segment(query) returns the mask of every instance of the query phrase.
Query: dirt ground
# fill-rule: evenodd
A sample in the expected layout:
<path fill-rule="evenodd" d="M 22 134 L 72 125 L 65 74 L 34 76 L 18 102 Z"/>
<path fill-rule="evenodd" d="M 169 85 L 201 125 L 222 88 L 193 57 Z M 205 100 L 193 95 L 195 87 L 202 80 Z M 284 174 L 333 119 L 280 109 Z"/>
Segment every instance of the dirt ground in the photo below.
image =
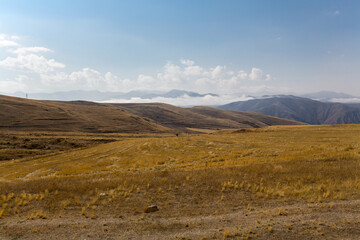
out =
<path fill-rule="evenodd" d="M 0 238 L 5 240 L 24 239 L 360 239 L 360 200 L 347 200 L 328 203 L 295 203 L 289 204 L 270 202 L 261 206 L 250 206 L 246 208 L 240 208 L 236 206 L 224 213 L 210 213 L 212 209 L 200 215 L 182 214 L 182 209 L 172 209 L 177 213 L 171 217 L 165 217 L 169 214 L 164 212 L 159 205 L 159 211 L 151 213 L 138 213 L 118 216 L 108 215 L 85 218 L 78 213 L 55 218 L 45 219 L 28 220 L 15 217 L 0 221 Z"/>

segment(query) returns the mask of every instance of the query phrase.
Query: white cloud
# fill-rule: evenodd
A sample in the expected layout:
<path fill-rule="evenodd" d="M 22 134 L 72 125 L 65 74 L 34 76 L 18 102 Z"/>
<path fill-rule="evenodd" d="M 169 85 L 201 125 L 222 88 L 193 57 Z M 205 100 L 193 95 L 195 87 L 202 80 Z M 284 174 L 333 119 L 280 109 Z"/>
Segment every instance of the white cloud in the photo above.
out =
<path fill-rule="evenodd" d="M 248 74 L 243 70 L 240 70 L 237 76 L 239 78 L 243 80 L 244 80 L 248 78 Z"/>
<path fill-rule="evenodd" d="M 272 78 L 270 74 L 266 74 L 265 76 L 265 80 L 268 81 L 272 79 Z"/>
<path fill-rule="evenodd" d="M 182 89 L 200 92 L 211 92 L 223 94 L 236 93 L 240 92 L 247 87 L 255 88 L 259 86 L 259 82 L 272 80 L 272 77 L 261 69 L 254 67 L 249 71 L 242 69 L 229 69 L 225 66 L 219 65 L 212 67 L 207 67 L 201 66 L 189 59 L 181 59 L 179 65 L 169 62 L 165 64 L 161 71 L 151 76 L 144 73 L 139 74 L 137 78 L 132 79 L 122 78 L 110 72 L 103 73 L 89 67 L 85 67 L 80 70 L 71 72 L 66 71 L 66 65 L 53 59 L 50 59 L 43 55 L 54 52 L 51 49 L 40 46 L 29 47 L 20 45 L 16 42 L 22 38 L 15 36 L 9 36 L 4 34 L 0 34 L 0 46 L 5 46 L 11 55 L 0 61 L 0 67 L 12 71 L 17 75 L 24 75 L 28 76 L 29 80 L 21 83 L 23 84 L 27 83 L 30 90 L 35 85 L 39 89 L 50 92 L 55 91 L 62 91 L 83 89 L 84 90 L 119 91 L 124 92 L 134 90 L 161 90 Z M 20 82 L 16 81 L 14 86 Z M 8 87 L 7 91 L 13 87 Z M 10 86 L 10 82 L 6 84 Z"/>
<path fill-rule="evenodd" d="M 0 89 L 2 90 L 4 89 L 8 91 L 9 92 L 25 91 L 26 87 L 25 81 L 28 80 L 28 77 L 24 75 L 18 75 L 14 80 L 10 80 L 8 79 L 1 81 L 0 79 Z"/>
<path fill-rule="evenodd" d="M 182 59 L 180 60 L 181 64 L 189 66 L 193 65 L 196 63 L 194 61 L 187 59 Z"/>
<path fill-rule="evenodd" d="M 65 65 L 56 61 L 53 59 L 47 59 L 43 56 L 40 56 L 36 54 L 28 54 L 26 55 L 18 55 L 15 57 L 8 57 L 2 61 L 0 61 L 0 66 L 3 67 L 10 69 L 19 70 L 23 70 L 32 72 L 37 73 L 45 73 L 49 72 L 54 71 L 58 68 L 65 68 Z"/>
<path fill-rule="evenodd" d="M 171 63 L 167 63 L 164 67 L 163 70 L 164 71 L 157 74 L 157 78 L 165 83 L 178 82 L 182 81 L 181 80 L 181 76 L 183 71 L 181 70 L 180 66 L 175 65 Z"/>
<path fill-rule="evenodd" d="M 32 53 L 49 52 L 53 52 L 52 50 L 44 47 L 20 47 L 22 48 L 18 48 L 15 50 L 11 50 L 9 51 L 19 55 L 24 55 L 28 53 Z"/>
<path fill-rule="evenodd" d="M 20 36 L 14 35 L 13 34 L 10 38 L 14 40 L 20 40 L 21 39 Z"/>
<path fill-rule="evenodd" d="M 211 69 L 211 74 L 212 78 L 217 78 L 221 76 L 225 67 L 220 66 L 216 66 L 216 67 Z"/>
<path fill-rule="evenodd" d="M 48 59 L 40 54 L 42 53 L 53 52 L 49 49 L 44 47 L 19 47 L 18 43 L 13 40 L 20 40 L 20 37 L 16 36 L 9 36 L 4 34 L 0 34 L 0 47 L 5 47 L 9 49 L 7 50 L 17 56 L 9 56 L 4 59 L 0 61 L 0 67 L 16 71 L 31 73 L 41 74 L 55 71 L 60 68 L 65 68 L 65 64 L 58 62 L 53 59 Z M 13 47 L 18 47 L 14 50 Z"/>
<path fill-rule="evenodd" d="M 147 99 L 140 98 L 122 99 L 113 99 L 106 101 L 102 101 L 108 103 L 143 103 L 160 102 L 169 104 L 177 106 L 189 106 L 210 105 L 223 105 L 231 102 L 238 101 L 244 101 L 249 100 L 254 98 L 246 96 L 245 95 L 241 96 L 227 95 L 220 96 L 216 96 L 206 95 L 202 97 L 191 97 L 187 95 L 182 96 L 177 98 L 172 98 L 158 97 Z"/>
<path fill-rule="evenodd" d="M 0 47 L 15 47 L 19 45 L 16 41 L 13 40 L 18 40 L 16 39 L 15 39 L 6 35 L 7 34 L 0 34 Z"/>
<path fill-rule="evenodd" d="M 53 73 L 44 73 L 40 74 L 40 78 L 43 85 L 44 84 L 48 86 L 53 86 L 57 84 L 65 85 L 69 82 L 70 82 L 68 73 L 63 72 L 57 72 Z"/>
<path fill-rule="evenodd" d="M 69 74 L 69 80 L 76 86 L 80 89 L 87 90 L 115 91 L 122 91 L 127 90 L 130 83 L 129 79 L 121 79 L 117 76 L 110 72 L 108 72 L 103 75 L 99 71 L 89 68 L 84 68 L 80 71 Z M 141 80 L 146 81 L 143 77 Z"/>
<path fill-rule="evenodd" d="M 10 40 L 3 39 L 2 41 L 0 38 L 0 47 L 14 47 L 19 45 L 15 42 Z"/>
<path fill-rule="evenodd" d="M 110 72 L 103 74 L 96 70 L 89 68 L 83 68 L 82 70 L 70 73 L 70 74 L 63 72 L 58 72 L 44 73 L 39 75 L 43 84 L 49 87 L 54 88 L 60 89 L 64 91 L 73 90 L 89 90 L 112 91 L 122 91 L 130 89 L 128 86 L 132 83 L 127 79 L 121 79 L 117 76 Z"/>
<path fill-rule="evenodd" d="M 85 86 L 87 86 L 91 88 L 96 87 L 101 80 L 102 80 L 102 76 L 101 73 L 95 70 L 89 68 L 85 68 L 80 71 L 71 73 L 69 76 L 69 79 L 73 82 L 80 83 L 78 82 L 86 84 Z"/>
<path fill-rule="evenodd" d="M 162 85 L 162 89 L 172 89 L 174 88 L 194 90 L 204 92 L 219 92 L 217 93 L 236 92 L 241 86 L 249 84 L 253 85 L 255 81 L 267 81 L 272 79 L 269 74 L 264 74 L 262 69 L 253 67 L 249 73 L 243 70 L 234 71 L 232 70 L 227 70 L 226 66 L 220 66 L 220 65 L 207 69 L 194 64 L 189 66 L 185 64 L 181 65 L 177 65 L 169 62 L 164 66 L 163 70 L 157 74 L 158 86 Z M 183 60 L 180 61 L 182 64 Z"/>
<path fill-rule="evenodd" d="M 156 79 L 150 76 L 146 76 L 146 75 L 141 74 L 138 76 L 137 83 L 143 87 L 149 87 L 154 86 L 155 83 L 156 85 Z"/>
<path fill-rule="evenodd" d="M 189 66 L 184 69 L 183 74 L 186 76 L 196 76 L 194 77 L 204 75 L 204 69 L 199 66 Z"/>
<path fill-rule="evenodd" d="M 249 78 L 252 80 L 261 80 L 263 76 L 263 71 L 260 69 L 256 68 L 252 68 L 250 75 L 249 73 Z"/>
<path fill-rule="evenodd" d="M 151 76 L 143 74 L 139 74 L 137 78 L 132 80 L 121 78 L 110 72 L 104 74 L 94 69 L 88 68 L 84 68 L 79 71 L 68 73 L 58 70 L 66 68 L 64 64 L 58 62 L 53 59 L 49 59 L 31 52 L 47 52 L 52 51 L 45 48 L 22 48 L 15 51 L 19 54 L 15 57 L 8 57 L 4 60 L 0 62 L 0 66 L 10 69 L 23 71 L 38 74 L 42 84 L 46 86 L 50 89 L 63 90 L 81 89 L 86 90 L 119 91 L 127 91 L 141 89 L 160 90 L 183 89 L 201 92 L 230 93 L 240 92 L 243 87 L 248 85 L 250 86 L 254 85 L 254 80 L 258 81 L 271 79 L 270 74 L 263 74 L 262 70 L 258 68 L 254 68 L 248 73 L 243 70 L 238 71 L 226 70 L 226 66 L 217 66 L 207 69 L 197 65 L 177 65 L 169 62 L 164 66 L 162 71 L 158 72 L 155 76 Z"/>
<path fill-rule="evenodd" d="M 250 73 L 248 75 L 249 79 L 255 81 L 267 81 L 272 80 L 272 78 L 270 74 L 265 74 L 264 75 L 263 70 L 262 70 L 258 68 L 252 68 Z"/>

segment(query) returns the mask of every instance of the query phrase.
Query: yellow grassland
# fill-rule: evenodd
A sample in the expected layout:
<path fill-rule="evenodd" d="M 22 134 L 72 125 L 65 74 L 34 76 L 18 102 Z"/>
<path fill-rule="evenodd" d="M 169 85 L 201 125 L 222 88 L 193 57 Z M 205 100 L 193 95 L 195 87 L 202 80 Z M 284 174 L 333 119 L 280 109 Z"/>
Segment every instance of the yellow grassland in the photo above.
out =
<path fill-rule="evenodd" d="M 226 167 L 244 166 L 251 164 L 271 163 L 276 172 L 286 171 L 281 164 L 294 164 L 304 165 L 308 162 L 324 162 L 324 167 L 331 167 L 335 161 L 338 167 L 359 158 L 360 130 L 359 125 L 343 125 L 339 126 L 308 126 L 272 127 L 242 131 L 229 130 L 227 134 L 219 134 L 162 138 L 142 138 L 100 145 L 82 150 L 76 150 L 53 156 L 34 158 L 25 158 L 1 163 L 0 168 L 1 181 L 20 179 L 25 180 L 39 178 L 47 178 L 67 176 L 84 176 L 90 174 L 100 174 L 126 172 L 160 171 L 169 170 L 173 171 L 181 169 L 187 170 Z"/>
<path fill-rule="evenodd" d="M 0 162 L 0 218 L 5 219 L 15 217 L 31 220 L 36 219 L 62 218 L 72 215 L 93 219 L 105 216 L 120 217 L 142 213 L 144 207 L 153 204 L 158 205 L 161 213 L 170 217 L 215 214 L 229 211 L 235 207 L 250 211 L 269 202 L 294 202 L 331 203 L 335 201 L 360 199 L 360 125 L 337 125 L 335 126 L 277 126 L 260 129 L 228 130 L 211 134 L 137 138 L 103 144 L 84 149 L 68 151 L 47 156 L 23 158 L 10 161 Z M 279 208 L 273 215 L 280 216 L 286 215 L 286 210 Z M 273 234 L 273 227 L 269 226 L 264 229 L 264 234 Z M 231 231 L 227 229 L 223 235 L 225 237 L 231 236 Z M 251 228 L 246 235 L 252 234 Z"/>

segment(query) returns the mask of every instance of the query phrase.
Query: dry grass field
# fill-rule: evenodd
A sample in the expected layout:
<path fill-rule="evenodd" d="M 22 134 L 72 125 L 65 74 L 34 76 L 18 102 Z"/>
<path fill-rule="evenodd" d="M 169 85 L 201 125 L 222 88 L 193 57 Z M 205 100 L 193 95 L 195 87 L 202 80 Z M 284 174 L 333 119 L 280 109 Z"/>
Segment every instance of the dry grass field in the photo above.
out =
<path fill-rule="evenodd" d="M 156 137 L 172 136 L 175 134 L 157 134 L 153 133 L 143 134 L 97 133 L 67 132 L 36 132 L 32 131 L 28 132 L 20 131 L 0 131 L 0 161 L 10 160 L 20 158 L 50 154 L 55 154 L 62 151 L 66 151 L 72 149 L 80 149 L 85 148 L 103 143 L 118 141 L 122 141 L 133 138 Z"/>
<path fill-rule="evenodd" d="M 30 154 L 13 160 L 0 162 L 0 239 L 360 239 L 360 125 L 335 125 L 331 126 L 275 126 L 257 129 L 225 130 L 198 135 L 174 134 L 123 138 L 117 134 L 102 136 L 67 133 L 68 141 L 77 142 L 80 136 L 84 139 L 107 139 L 114 142 L 95 144 L 91 141 L 78 148 L 68 148 L 39 155 Z M 156 205 L 160 211 L 147 213 L 143 211 L 150 205 Z M 11 136 L 7 141 L 11 143 Z"/>

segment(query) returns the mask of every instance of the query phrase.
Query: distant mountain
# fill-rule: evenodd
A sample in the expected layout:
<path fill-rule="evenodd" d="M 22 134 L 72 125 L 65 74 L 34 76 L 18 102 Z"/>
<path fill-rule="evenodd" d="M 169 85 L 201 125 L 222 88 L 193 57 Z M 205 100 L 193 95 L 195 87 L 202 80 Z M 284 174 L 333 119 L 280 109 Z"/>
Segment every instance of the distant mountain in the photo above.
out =
<path fill-rule="evenodd" d="M 324 102 L 340 102 L 349 103 L 360 102 L 360 97 L 353 96 L 345 93 L 341 93 L 329 91 L 320 91 L 320 92 L 305 94 L 299 96 L 301 97 L 308 98 L 319 101 Z"/>
<path fill-rule="evenodd" d="M 218 108 L 229 110 L 233 110 L 255 112 L 277 117 L 298 121 L 311 124 L 341 124 L 360 123 L 360 104 L 325 103 L 306 98 L 292 96 L 290 95 L 284 95 L 282 96 L 269 97 L 261 99 L 257 99 L 246 101 L 235 102 L 221 106 Z"/>
<path fill-rule="evenodd" d="M 128 100 L 132 98 L 150 99 L 158 97 L 171 98 L 176 98 L 181 97 L 185 95 L 192 97 L 202 97 L 207 95 L 216 96 L 216 94 L 210 93 L 205 94 L 201 94 L 194 92 L 175 89 L 167 92 L 155 91 L 144 91 L 140 90 L 132 91 L 124 93 L 120 92 L 110 92 L 90 91 L 86 91 L 80 90 L 49 93 L 34 93 L 28 94 L 29 99 L 44 100 L 48 100 L 71 101 L 81 100 L 88 101 L 107 101 L 113 99 L 124 99 Z M 17 92 L 10 95 L 12 96 L 26 98 L 26 93 L 22 92 Z"/>
<path fill-rule="evenodd" d="M 162 95 L 161 96 L 161 97 L 170 98 L 176 98 L 181 97 L 185 95 L 189 96 L 190 97 L 203 97 L 207 95 L 214 96 L 218 96 L 217 94 L 209 93 L 204 94 L 200 94 L 195 92 L 180 90 L 172 90 Z"/>

